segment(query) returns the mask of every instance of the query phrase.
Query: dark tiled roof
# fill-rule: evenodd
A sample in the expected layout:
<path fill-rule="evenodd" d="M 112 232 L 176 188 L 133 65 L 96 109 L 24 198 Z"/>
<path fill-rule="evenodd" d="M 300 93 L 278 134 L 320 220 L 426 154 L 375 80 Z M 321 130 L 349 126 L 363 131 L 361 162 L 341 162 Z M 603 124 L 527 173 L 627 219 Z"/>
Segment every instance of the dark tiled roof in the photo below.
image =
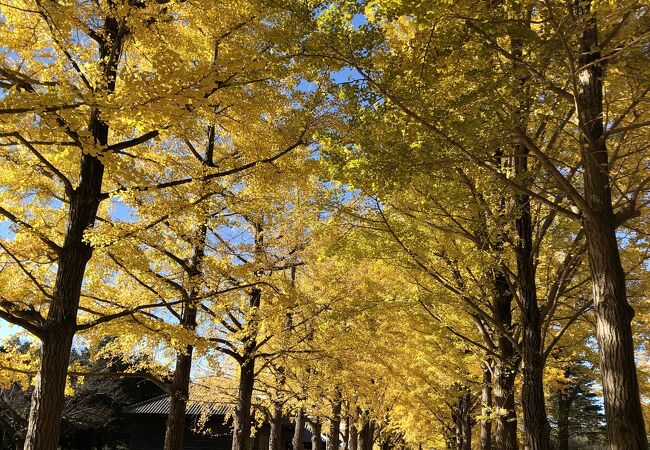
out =
<path fill-rule="evenodd" d="M 125 411 L 129 414 L 156 415 L 167 415 L 169 412 L 170 397 L 166 394 L 158 397 L 132 405 Z M 211 402 L 190 400 L 187 404 L 186 411 L 186 415 L 199 415 L 205 413 L 212 415 L 219 415 L 223 416 L 227 415 L 230 410 L 230 405 Z"/>

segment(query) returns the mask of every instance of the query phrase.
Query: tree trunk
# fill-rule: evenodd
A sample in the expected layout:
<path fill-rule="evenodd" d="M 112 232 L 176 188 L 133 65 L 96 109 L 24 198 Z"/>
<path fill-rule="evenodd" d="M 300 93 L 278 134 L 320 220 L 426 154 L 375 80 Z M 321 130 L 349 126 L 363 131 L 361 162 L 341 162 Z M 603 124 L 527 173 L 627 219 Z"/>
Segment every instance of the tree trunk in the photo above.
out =
<path fill-rule="evenodd" d="M 240 363 L 240 377 L 238 395 L 234 422 L 232 450 L 250 450 L 251 422 L 251 412 L 252 396 L 255 378 L 254 370 L 255 364 L 255 358 L 251 349 L 243 355 L 245 359 Z"/>
<path fill-rule="evenodd" d="M 491 450 L 492 434 L 492 419 L 488 417 L 492 415 L 492 377 L 490 364 L 491 364 L 489 360 L 484 360 L 482 367 L 483 376 L 482 383 L 483 381 L 482 390 L 482 416 L 487 417 L 481 420 L 481 443 L 480 450 Z"/>
<path fill-rule="evenodd" d="M 466 416 L 465 414 L 461 423 L 461 431 L 462 443 L 461 450 L 471 450 L 472 446 L 472 432 L 471 417 L 468 410 Z"/>
<path fill-rule="evenodd" d="M 518 449 L 517 438 L 517 426 L 515 410 L 514 392 L 515 372 L 511 365 L 503 362 L 499 362 L 495 364 L 493 394 L 494 392 L 494 401 L 497 411 L 495 411 L 496 426 L 495 441 L 497 450 L 514 450 Z"/>
<path fill-rule="evenodd" d="M 579 67 L 576 103 L 581 137 L 581 153 L 585 199 L 588 210 L 584 212 L 584 223 L 592 280 L 592 287 L 597 320 L 596 328 L 598 340 L 608 437 L 611 449 L 646 450 L 648 445 L 641 406 L 635 360 L 631 322 L 634 312 L 627 300 L 624 270 L 621 263 L 616 235 L 616 222 L 611 199 L 608 154 L 603 122 L 603 69 L 598 39 L 597 19 L 591 10 L 591 2 L 575 0 L 575 8 L 581 29 Z"/>
<path fill-rule="evenodd" d="M 569 450 L 569 414 L 571 403 L 571 395 L 569 390 L 563 390 L 559 393 L 558 400 L 558 417 L 557 421 L 558 425 L 558 450 Z"/>
<path fill-rule="evenodd" d="M 311 450 L 325 450 L 325 446 L 322 437 L 322 424 L 319 420 L 315 419 L 313 422 L 312 427 Z"/>
<path fill-rule="evenodd" d="M 268 450 L 282 450 L 282 405 L 276 402 L 273 406 L 273 410 L 272 415 L 270 422 L 269 445 Z"/>
<path fill-rule="evenodd" d="M 332 415 L 330 423 L 330 427 L 327 444 L 327 450 L 339 450 L 340 442 L 340 437 L 341 409 L 342 405 L 341 404 L 340 395 L 337 390 L 337 395 L 334 401 L 332 409 Z"/>
<path fill-rule="evenodd" d="M 255 379 L 255 353 L 257 345 L 257 325 L 256 310 L 260 307 L 262 291 L 255 288 L 250 292 L 249 306 L 251 307 L 252 315 L 249 319 L 247 326 L 249 330 L 247 334 L 242 337 L 243 351 L 241 356 L 238 360 L 240 367 L 240 376 L 237 403 L 235 410 L 235 414 L 233 432 L 232 450 L 250 450 L 251 422 L 251 411 L 252 397 Z"/>
<path fill-rule="evenodd" d="M 184 353 L 178 353 L 177 357 L 173 380 L 170 392 L 170 401 L 169 412 L 166 423 L 164 450 L 181 450 L 183 446 L 183 438 L 185 426 L 186 407 L 189 396 L 189 389 L 193 350 L 193 345 L 187 345 Z M 199 228 L 198 244 L 193 247 L 193 255 L 187 269 L 187 274 L 191 282 L 201 276 L 201 263 L 205 255 L 205 241 L 208 228 L 202 224 Z M 196 288 L 190 288 L 188 303 L 184 304 L 180 324 L 183 328 L 189 331 L 195 330 L 197 323 L 197 307 L 195 303 L 199 293 Z"/>
<path fill-rule="evenodd" d="M 524 427 L 524 437 L 527 447 L 531 450 L 548 450 L 550 443 L 550 425 L 547 419 L 543 383 L 543 370 L 544 366 L 543 345 L 541 331 L 541 315 L 537 300 L 537 295 L 532 250 L 532 231 L 529 200 L 527 195 L 517 195 L 517 203 L 521 209 L 516 225 L 518 236 L 517 256 L 518 274 L 518 280 L 523 308 L 522 377 L 522 404 Z"/>
<path fill-rule="evenodd" d="M 346 415 L 345 422 L 345 428 L 343 438 L 343 450 L 349 450 L 350 429 L 350 419 L 349 415 Z"/>
<path fill-rule="evenodd" d="M 353 423 L 351 423 L 350 428 L 348 449 L 351 450 L 358 450 L 358 431 L 356 425 Z"/>
<path fill-rule="evenodd" d="M 304 450 L 304 440 L 305 420 L 304 411 L 301 409 L 299 409 L 296 414 L 295 423 L 294 433 L 292 443 L 293 450 Z"/>
<path fill-rule="evenodd" d="M 25 450 L 38 450 L 42 449 L 53 450 L 57 448 L 59 435 L 60 425 L 64 403 L 64 394 L 67 372 L 74 331 L 63 330 L 56 333 L 50 333 L 43 339 L 41 351 L 40 366 L 36 377 L 35 388 L 31 398 L 28 428 L 25 443 Z"/>
<path fill-rule="evenodd" d="M 493 388 L 494 401 L 496 409 L 495 414 L 496 425 L 495 442 L 498 450 L 518 450 L 517 437 L 517 420 L 515 410 L 515 379 L 518 362 L 513 344 L 506 334 L 512 330 L 512 318 L 511 305 L 513 298 L 507 279 L 502 272 L 496 271 L 494 275 L 494 310 L 495 320 L 505 332 L 498 331 L 497 345 L 500 358 L 496 359 L 494 367 Z"/>
<path fill-rule="evenodd" d="M 363 426 L 361 430 L 358 434 L 358 450 L 372 450 L 373 446 L 374 430 L 374 425 L 370 419 L 366 417 L 364 421 Z"/>
<path fill-rule="evenodd" d="M 183 447 L 183 438 L 185 426 L 186 407 L 189 396 L 189 388 L 193 349 L 193 345 L 187 345 L 184 353 L 179 353 L 177 357 L 173 380 L 170 392 L 170 399 L 169 414 L 167 418 L 164 446 L 164 450 L 181 450 Z M 189 304 L 184 309 L 181 323 L 185 328 L 193 330 L 196 326 L 196 306 Z"/>
<path fill-rule="evenodd" d="M 40 363 L 31 400 L 28 425 L 24 450 L 56 450 L 58 443 L 63 408 L 67 371 L 73 338 L 76 330 L 76 321 L 82 284 L 87 264 L 92 254 L 92 247 L 84 239 L 84 231 L 93 227 L 100 202 L 104 168 L 99 158 L 86 153 L 81 158 L 78 187 L 70 194 L 67 227 L 64 242 L 58 257 L 58 268 L 51 302 L 43 332 Z M 124 33 L 116 19 L 108 17 L 105 21 L 104 30 L 107 43 L 100 45 L 99 62 L 109 92 L 114 92 L 117 69 Z M 99 111 L 92 110 L 88 127 L 96 146 L 102 148 L 108 145 L 109 126 L 101 120 Z"/>
<path fill-rule="evenodd" d="M 525 443 L 528 450 L 548 450 L 550 445 L 550 425 L 547 419 L 543 383 L 543 373 L 544 365 L 541 314 L 538 302 L 536 284 L 536 271 L 533 252 L 533 233 L 531 215 L 530 197 L 526 194 L 518 193 L 514 197 L 517 210 L 516 227 L 517 235 L 516 256 L 518 273 L 517 278 L 521 302 L 523 308 L 522 315 L 523 338 L 521 355 L 522 359 L 522 405 Z M 528 148 L 520 142 L 514 145 L 515 163 L 515 175 L 524 180 L 528 173 Z M 513 41 L 513 54 L 517 58 L 521 58 L 521 45 Z M 522 104 L 521 111 L 526 108 Z"/>

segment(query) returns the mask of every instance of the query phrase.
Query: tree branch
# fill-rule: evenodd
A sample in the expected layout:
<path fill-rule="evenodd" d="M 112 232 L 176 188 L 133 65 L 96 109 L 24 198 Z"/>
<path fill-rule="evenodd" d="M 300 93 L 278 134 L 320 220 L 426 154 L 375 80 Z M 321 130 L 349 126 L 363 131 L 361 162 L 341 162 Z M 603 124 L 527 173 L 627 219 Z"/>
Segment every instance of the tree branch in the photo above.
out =
<path fill-rule="evenodd" d="M 10 220 L 16 224 L 25 228 L 36 235 L 44 243 L 59 256 L 63 249 L 55 243 L 46 236 L 43 233 L 36 229 L 30 224 L 20 219 L 10 212 L 4 208 L 0 206 L 0 213 Z"/>

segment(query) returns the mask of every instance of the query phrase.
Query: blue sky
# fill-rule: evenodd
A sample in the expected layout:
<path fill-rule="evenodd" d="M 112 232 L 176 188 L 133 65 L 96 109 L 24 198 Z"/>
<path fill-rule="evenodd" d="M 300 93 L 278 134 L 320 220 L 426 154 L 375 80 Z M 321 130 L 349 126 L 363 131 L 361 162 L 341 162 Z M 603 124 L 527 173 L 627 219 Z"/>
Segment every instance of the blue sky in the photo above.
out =
<path fill-rule="evenodd" d="M 130 209 L 116 199 L 112 199 L 113 202 L 111 216 L 117 220 L 133 221 L 137 220 Z M 356 70 L 348 68 L 344 68 L 333 74 L 332 77 L 335 82 L 347 82 L 360 79 L 361 77 Z M 0 318 L 0 340 L 14 334 L 22 331 L 19 327 L 13 326 L 4 320 Z M 0 238 L 5 239 L 11 239 L 10 223 L 8 220 L 0 221 Z M 356 14 L 352 17 L 351 22 L 354 28 L 357 28 L 368 22 L 363 14 Z M 300 86 L 301 89 L 311 90 L 315 87 L 309 83 Z"/>

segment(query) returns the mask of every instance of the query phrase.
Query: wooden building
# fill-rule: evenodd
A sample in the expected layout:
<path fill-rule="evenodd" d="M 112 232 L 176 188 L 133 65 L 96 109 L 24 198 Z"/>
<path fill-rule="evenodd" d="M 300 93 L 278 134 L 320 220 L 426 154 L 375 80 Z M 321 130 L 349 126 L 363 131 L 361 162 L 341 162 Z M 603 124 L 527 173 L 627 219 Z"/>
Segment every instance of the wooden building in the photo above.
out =
<path fill-rule="evenodd" d="M 187 403 L 183 450 L 230 450 L 232 445 L 232 420 L 226 420 L 230 406 L 228 405 L 191 401 Z M 165 395 L 133 405 L 126 411 L 129 416 L 130 432 L 129 450 L 162 450 L 164 442 L 166 421 L 169 410 L 169 397 Z M 253 450 L 268 450 L 270 426 L 266 423 L 257 430 L 249 448 Z M 288 420 L 284 420 L 281 434 L 281 450 L 292 450 L 291 442 L 294 430 L 293 426 Z M 311 448 L 311 434 L 305 430 L 303 450 Z"/>

